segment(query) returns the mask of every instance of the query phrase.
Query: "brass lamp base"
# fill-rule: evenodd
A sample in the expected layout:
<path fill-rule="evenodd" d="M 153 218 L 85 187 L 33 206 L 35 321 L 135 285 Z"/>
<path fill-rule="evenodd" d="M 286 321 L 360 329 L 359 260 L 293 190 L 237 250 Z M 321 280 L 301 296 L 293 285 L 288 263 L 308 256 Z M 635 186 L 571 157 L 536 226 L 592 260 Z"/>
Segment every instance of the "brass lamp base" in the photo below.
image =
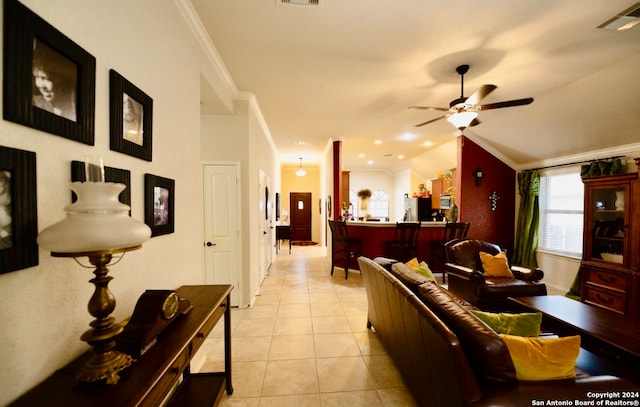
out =
<path fill-rule="evenodd" d="M 109 315 L 115 310 L 116 300 L 108 288 L 108 284 L 113 277 L 107 276 L 109 271 L 107 267 L 111 262 L 113 254 L 139 249 L 141 245 L 128 248 L 82 253 L 65 253 L 53 252 L 52 257 L 70 257 L 74 258 L 88 256 L 90 263 L 96 268 L 93 272 L 95 276 L 89 281 L 95 285 L 94 292 L 88 303 L 89 312 L 95 319 L 90 324 L 91 328 L 80 337 L 91 346 L 94 353 L 85 365 L 77 372 L 76 377 L 80 382 L 90 382 L 105 380 L 106 384 L 116 384 L 119 379 L 118 373 L 132 364 L 135 360 L 130 356 L 115 349 L 115 336 L 122 332 L 123 328 L 119 325 L 114 323 L 115 319 Z"/>
<path fill-rule="evenodd" d="M 106 384 L 116 384 L 119 379 L 118 373 L 122 370 L 132 365 L 135 360 L 130 356 L 116 350 L 113 350 L 108 352 L 100 354 L 96 353 L 91 358 L 76 374 L 76 379 L 81 382 L 92 382 L 104 379 Z"/>

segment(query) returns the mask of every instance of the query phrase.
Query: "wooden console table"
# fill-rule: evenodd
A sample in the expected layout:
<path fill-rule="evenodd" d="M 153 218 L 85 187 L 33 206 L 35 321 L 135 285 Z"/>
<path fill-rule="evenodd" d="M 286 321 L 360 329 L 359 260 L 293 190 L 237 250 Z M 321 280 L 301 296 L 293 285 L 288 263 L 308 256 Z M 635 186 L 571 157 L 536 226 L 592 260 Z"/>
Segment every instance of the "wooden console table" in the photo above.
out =
<path fill-rule="evenodd" d="M 280 246 L 280 240 L 288 240 L 289 244 L 289 254 L 291 254 L 291 248 L 292 244 L 291 239 L 291 225 L 276 225 L 276 254 L 278 254 Z"/>
<path fill-rule="evenodd" d="M 522 297 L 511 297 L 510 300 L 523 306 L 528 310 L 541 312 L 545 323 L 560 335 L 580 335 L 583 347 L 603 356 L 636 364 L 640 362 L 640 324 L 634 324 L 622 316 L 603 309 L 558 295 L 550 295 L 548 296 Z"/>
<path fill-rule="evenodd" d="M 180 297 L 188 299 L 193 307 L 189 313 L 180 317 L 161 333 L 156 344 L 141 357 L 130 367 L 120 372 L 120 379 L 116 385 L 107 385 L 103 383 L 78 383 L 75 377 L 76 370 L 91 356 L 88 352 L 56 372 L 39 385 L 32 389 L 14 402 L 11 406 L 37 406 L 41 405 L 58 406 L 156 406 L 166 401 L 172 390 L 177 389 L 170 399 L 169 405 L 182 406 L 213 406 L 224 390 L 231 395 L 233 391 L 231 376 L 230 298 L 233 285 L 197 285 L 179 287 L 177 291 Z M 214 373 L 190 373 L 190 361 L 213 328 L 224 315 L 225 371 Z"/>

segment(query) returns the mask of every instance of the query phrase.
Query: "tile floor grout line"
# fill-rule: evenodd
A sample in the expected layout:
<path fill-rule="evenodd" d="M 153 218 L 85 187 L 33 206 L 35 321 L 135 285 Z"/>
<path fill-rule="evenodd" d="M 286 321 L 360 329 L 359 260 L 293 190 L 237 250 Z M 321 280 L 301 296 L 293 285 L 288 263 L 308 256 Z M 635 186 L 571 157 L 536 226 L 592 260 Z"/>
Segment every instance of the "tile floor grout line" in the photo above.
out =
<path fill-rule="evenodd" d="M 366 330 L 366 294 L 359 274 L 351 271 L 348 282 L 338 272 L 331 276 L 325 250 L 296 250 L 289 256 L 276 255 L 252 308 L 231 310 L 238 320 L 232 319 L 232 341 L 255 347 L 264 339 L 264 349 L 247 349 L 247 362 L 234 360 L 234 386 L 236 390 L 233 396 L 223 398 L 221 406 L 272 406 L 285 407 L 304 404 L 310 406 L 346 405 L 354 407 L 415 405 L 394 366 L 388 371 L 391 359 L 371 331 Z M 313 375 L 312 387 L 286 387 L 300 381 L 302 373 L 294 367 L 304 367 Z M 294 349 L 295 337 L 309 335 L 313 346 L 308 358 L 304 358 L 305 347 Z M 342 372 L 341 366 L 356 368 L 360 373 L 353 383 L 341 382 L 338 378 L 352 372 Z M 308 328 L 287 326 L 287 319 L 300 318 L 290 323 L 299 324 L 306 319 Z M 259 389 L 252 390 L 251 372 L 259 375 Z M 255 329 L 266 327 L 265 336 L 253 336 Z M 288 350 L 299 355 L 303 359 L 286 359 Z M 299 310 L 297 304 L 306 304 L 306 313 Z M 243 352 L 238 346 L 232 346 L 232 351 Z M 277 370 L 287 366 L 295 371 Z M 262 372 L 254 371 L 260 366 L 265 366 Z M 344 323 L 343 327 L 336 327 L 336 323 Z M 271 359 L 272 355 L 284 359 Z M 308 334 L 291 334 L 304 331 Z M 216 356 L 211 356 L 213 364 Z M 336 338 L 343 338 L 335 343 Z"/>

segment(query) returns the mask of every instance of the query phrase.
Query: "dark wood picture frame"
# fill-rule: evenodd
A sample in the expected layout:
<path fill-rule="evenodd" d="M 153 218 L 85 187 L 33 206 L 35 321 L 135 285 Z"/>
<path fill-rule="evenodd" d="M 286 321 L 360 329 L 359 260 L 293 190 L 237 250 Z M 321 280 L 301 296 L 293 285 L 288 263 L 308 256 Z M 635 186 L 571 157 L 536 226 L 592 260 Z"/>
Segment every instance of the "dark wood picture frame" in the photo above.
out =
<path fill-rule="evenodd" d="M 152 147 L 153 99 L 118 73 L 113 68 L 110 72 L 110 149 L 148 161 L 152 161 Z"/>
<path fill-rule="evenodd" d="M 105 178 L 105 182 L 112 182 L 124 184 L 126 187 L 119 195 L 119 201 L 131 207 L 131 175 L 129 170 L 120 169 L 106 166 L 104 168 Z M 86 181 L 85 168 L 85 163 L 83 162 L 75 160 L 71 162 L 71 182 L 82 182 Z M 75 193 L 71 191 L 72 197 L 71 203 L 76 202 L 77 198 Z M 128 214 L 131 215 L 131 209 Z"/>
<path fill-rule="evenodd" d="M 144 180 L 145 184 L 145 222 L 151 229 L 151 237 L 173 233 L 174 229 L 175 180 L 149 174 L 145 174 Z"/>
<path fill-rule="evenodd" d="M 96 61 L 93 56 L 29 9 L 15 0 L 4 0 L 4 10 L 3 115 L 4 119 L 89 145 L 94 145 L 95 84 Z"/>
<path fill-rule="evenodd" d="M 265 220 L 269 220 L 270 216 L 271 208 L 271 203 L 269 197 L 269 188 L 267 187 L 265 187 Z"/>
<path fill-rule="evenodd" d="M 36 153 L 0 146 L 0 209 L 3 213 L 4 225 L 0 225 L 0 273 L 5 273 L 38 265 L 39 261 L 37 241 L 38 228 L 37 223 L 36 161 Z"/>

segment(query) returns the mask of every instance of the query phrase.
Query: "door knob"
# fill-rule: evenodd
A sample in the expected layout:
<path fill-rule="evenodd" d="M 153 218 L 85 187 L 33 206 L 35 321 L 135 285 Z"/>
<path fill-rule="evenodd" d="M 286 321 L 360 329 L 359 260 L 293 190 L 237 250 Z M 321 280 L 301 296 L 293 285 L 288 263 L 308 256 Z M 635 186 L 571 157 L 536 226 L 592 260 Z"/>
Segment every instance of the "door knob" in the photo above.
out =
<path fill-rule="evenodd" d="M 209 247 L 215 246 L 217 244 L 210 242 L 206 242 L 206 246 Z"/>

